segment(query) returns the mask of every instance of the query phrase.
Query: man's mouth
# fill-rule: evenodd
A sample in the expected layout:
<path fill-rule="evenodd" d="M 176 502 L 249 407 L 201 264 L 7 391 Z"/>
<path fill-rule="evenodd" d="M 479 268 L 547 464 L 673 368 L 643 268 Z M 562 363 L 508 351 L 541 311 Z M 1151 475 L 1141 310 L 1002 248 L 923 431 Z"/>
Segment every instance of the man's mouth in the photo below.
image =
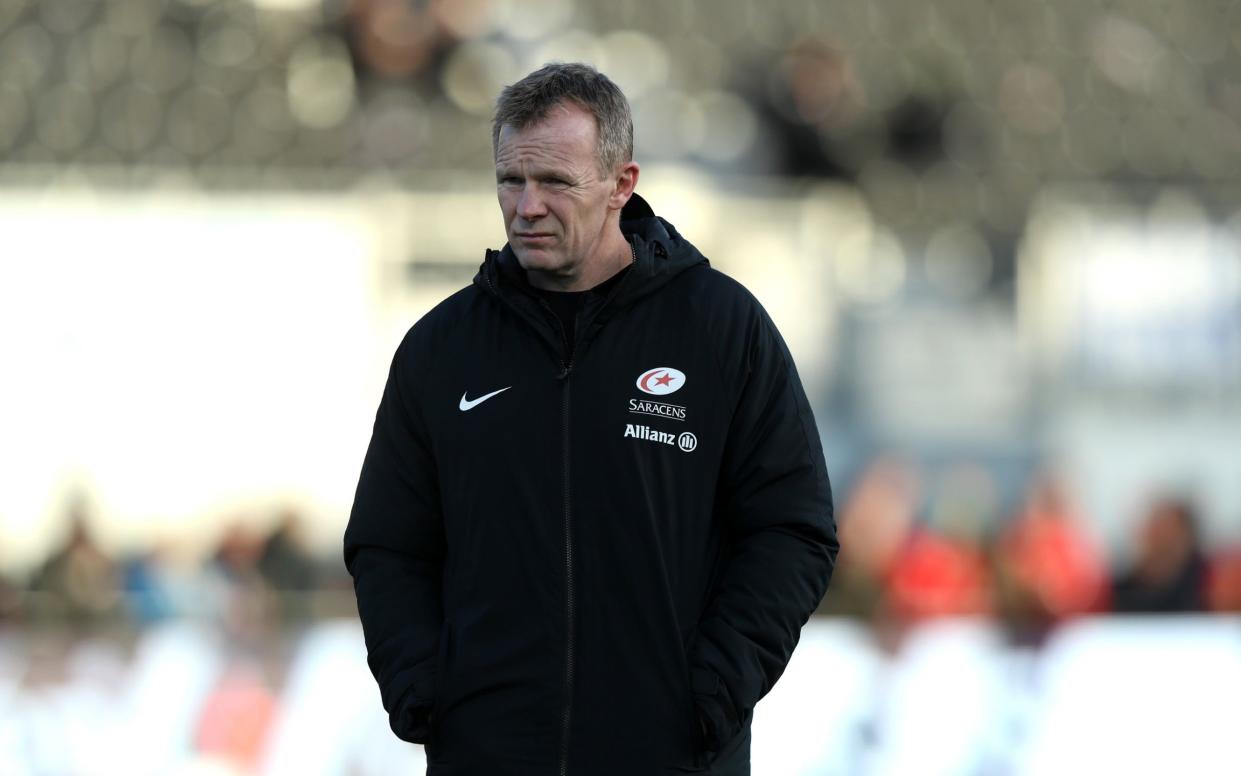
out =
<path fill-rule="evenodd" d="M 554 235 L 549 233 L 532 233 L 534 232 L 525 233 L 519 232 L 514 234 L 515 238 L 522 243 L 533 246 L 546 245 L 554 240 Z"/>

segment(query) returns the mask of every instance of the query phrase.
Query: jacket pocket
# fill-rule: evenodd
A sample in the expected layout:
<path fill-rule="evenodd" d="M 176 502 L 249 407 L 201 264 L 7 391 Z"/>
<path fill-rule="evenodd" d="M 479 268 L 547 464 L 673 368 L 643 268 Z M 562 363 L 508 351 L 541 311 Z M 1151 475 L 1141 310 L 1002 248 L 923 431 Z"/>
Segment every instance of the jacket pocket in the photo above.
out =
<path fill-rule="evenodd" d="M 704 723 L 697 702 L 691 697 L 692 749 L 693 753 L 692 766 L 697 771 L 705 771 L 710 764 L 713 753 L 709 751 L 706 737 L 704 731 Z"/>
<path fill-rule="evenodd" d="M 452 653 L 453 631 L 452 622 L 446 619 L 441 629 L 435 664 L 437 677 L 436 687 L 428 717 L 428 741 L 424 748 L 428 760 L 438 759 L 439 751 L 439 738 L 438 731 L 442 715 L 445 708 L 443 701 L 450 679 L 450 668 Z"/>
<path fill-rule="evenodd" d="M 705 749 L 712 754 L 722 751 L 741 731 L 742 723 L 737 719 L 726 689 L 718 675 L 704 667 L 695 666 L 690 669 L 690 683 L 695 705 L 705 727 L 703 744 Z"/>
<path fill-rule="evenodd" d="M 670 722 L 669 734 L 675 733 L 677 740 L 673 750 L 677 753 L 666 761 L 660 773 L 705 773 L 709 764 L 709 753 L 706 749 L 697 704 L 691 691 L 691 678 L 689 668 L 682 666 L 678 692 L 680 712 L 678 721 Z"/>

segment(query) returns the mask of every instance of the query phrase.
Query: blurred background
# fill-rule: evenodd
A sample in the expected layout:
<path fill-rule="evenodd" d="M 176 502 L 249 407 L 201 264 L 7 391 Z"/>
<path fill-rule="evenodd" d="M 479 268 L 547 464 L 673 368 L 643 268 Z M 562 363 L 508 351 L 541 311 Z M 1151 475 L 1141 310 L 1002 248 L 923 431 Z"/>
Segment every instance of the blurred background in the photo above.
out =
<path fill-rule="evenodd" d="M 1138 0 L 939 0 L 923 3 L 767 0 L 0 0 L 0 774 L 384 774 L 421 772 L 422 751 L 391 736 L 368 667 L 339 545 L 389 360 L 404 331 L 430 306 L 470 281 L 486 249 L 504 243 L 491 166 L 489 116 L 497 90 L 551 59 L 589 61 L 617 80 L 634 104 L 641 193 L 722 268 L 753 289 L 784 331 L 814 404 L 832 475 L 843 547 L 835 579 L 779 686 L 757 707 L 752 754 L 755 776 L 862 774 L 1241 773 L 1235 733 L 1241 671 L 1241 3 Z"/>

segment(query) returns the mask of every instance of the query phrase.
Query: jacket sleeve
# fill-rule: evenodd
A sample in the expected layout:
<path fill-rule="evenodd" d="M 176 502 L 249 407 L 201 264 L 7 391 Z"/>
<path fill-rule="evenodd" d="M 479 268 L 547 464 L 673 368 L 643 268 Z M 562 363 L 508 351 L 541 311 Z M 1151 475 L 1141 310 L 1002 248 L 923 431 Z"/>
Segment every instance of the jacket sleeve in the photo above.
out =
<path fill-rule="evenodd" d="M 428 717 L 435 694 L 438 646 L 443 620 L 441 576 L 446 547 L 435 468 L 427 433 L 416 404 L 409 334 L 396 352 L 379 407 L 344 537 L 344 560 L 353 580 L 371 670 L 377 681 L 393 733 L 407 741 L 426 744 L 428 736 Z"/>
<path fill-rule="evenodd" d="M 831 492 L 816 424 L 789 352 L 771 320 L 759 307 L 744 346 L 741 389 L 728 434 L 717 492 L 718 516 L 726 525 L 728 549 L 715 591 L 701 618 L 689 657 L 692 687 L 703 725 L 708 750 L 718 751 L 750 720 L 754 707 L 782 675 L 804 625 L 826 592 L 838 550 Z"/>

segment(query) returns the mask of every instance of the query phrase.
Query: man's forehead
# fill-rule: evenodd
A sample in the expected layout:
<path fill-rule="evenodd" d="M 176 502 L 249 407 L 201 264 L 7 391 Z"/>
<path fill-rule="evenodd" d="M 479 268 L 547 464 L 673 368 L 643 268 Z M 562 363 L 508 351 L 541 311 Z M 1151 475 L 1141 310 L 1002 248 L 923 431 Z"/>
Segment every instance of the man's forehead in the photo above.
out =
<path fill-rule="evenodd" d="M 588 168 L 596 168 L 598 164 L 598 153 L 595 145 L 590 139 L 577 135 L 566 135 L 535 132 L 531 133 L 515 133 L 511 136 L 502 138 L 496 150 L 495 165 L 497 171 L 524 169 L 529 173 L 548 172 L 587 174 Z"/>
<path fill-rule="evenodd" d="M 517 140 L 534 139 L 545 136 L 553 137 L 562 143 L 576 142 L 593 148 L 597 142 L 598 130 L 597 123 L 593 115 L 584 108 L 573 103 L 561 102 L 549 109 L 545 115 L 521 127 L 508 123 L 501 124 L 498 135 L 498 143 L 502 145 Z"/>

